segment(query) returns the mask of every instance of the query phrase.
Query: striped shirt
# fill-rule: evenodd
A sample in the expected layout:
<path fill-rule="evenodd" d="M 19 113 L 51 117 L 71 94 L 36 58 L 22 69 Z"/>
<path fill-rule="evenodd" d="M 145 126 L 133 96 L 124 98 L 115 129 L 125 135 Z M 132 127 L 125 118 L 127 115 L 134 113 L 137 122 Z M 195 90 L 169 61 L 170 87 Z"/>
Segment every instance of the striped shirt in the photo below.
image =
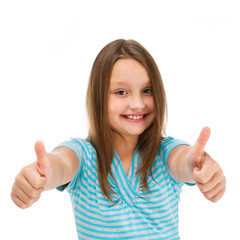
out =
<path fill-rule="evenodd" d="M 136 172 L 140 163 L 140 154 L 136 148 L 128 176 L 125 172 L 117 152 L 115 151 L 111 169 L 114 180 L 109 175 L 108 180 L 115 193 L 111 195 L 113 201 L 106 199 L 101 190 L 98 179 L 97 170 L 96 150 L 87 140 L 79 139 L 70 140 L 62 143 L 57 147 L 64 146 L 73 150 L 78 156 L 80 163 L 78 171 L 74 179 L 67 185 L 58 187 L 58 190 L 67 190 L 71 198 L 75 219 L 78 236 L 79 239 L 149 239 L 180 239 L 178 231 L 178 206 L 180 198 L 180 194 L 183 183 L 180 182 L 171 175 L 168 164 L 168 157 L 171 151 L 176 147 L 180 145 L 186 145 L 186 142 L 168 137 L 163 140 L 152 167 L 153 179 L 150 174 L 146 177 L 150 191 L 148 192 L 142 189 L 140 176 Z"/>

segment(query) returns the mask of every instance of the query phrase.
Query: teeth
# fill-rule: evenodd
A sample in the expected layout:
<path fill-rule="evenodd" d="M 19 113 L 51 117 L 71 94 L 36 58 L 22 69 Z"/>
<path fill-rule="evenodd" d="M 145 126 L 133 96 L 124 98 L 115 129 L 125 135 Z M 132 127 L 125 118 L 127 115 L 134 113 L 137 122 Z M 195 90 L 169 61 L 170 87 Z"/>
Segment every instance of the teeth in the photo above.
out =
<path fill-rule="evenodd" d="M 138 116 L 129 115 L 125 117 L 129 118 L 127 119 L 132 119 L 137 120 L 138 119 L 142 119 L 144 115 Z"/>

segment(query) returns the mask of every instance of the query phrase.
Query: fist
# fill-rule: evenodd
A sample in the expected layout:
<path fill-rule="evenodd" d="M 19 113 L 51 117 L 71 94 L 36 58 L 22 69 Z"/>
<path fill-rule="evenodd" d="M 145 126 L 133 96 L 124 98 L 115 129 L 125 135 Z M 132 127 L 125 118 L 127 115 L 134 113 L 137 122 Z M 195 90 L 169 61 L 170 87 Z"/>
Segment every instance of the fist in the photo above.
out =
<path fill-rule="evenodd" d="M 226 179 L 222 170 L 218 163 L 213 159 L 212 159 L 210 155 L 205 152 L 204 149 L 210 136 L 210 128 L 206 127 L 202 129 L 202 130 L 196 142 L 191 149 L 187 157 L 187 161 L 191 163 L 193 171 L 193 176 L 198 187 L 205 197 L 209 200 L 213 202 L 217 202 L 223 195 L 226 189 Z"/>
<path fill-rule="evenodd" d="M 14 183 L 12 187 L 11 197 L 14 203 L 20 208 L 24 209 L 30 207 L 34 203 L 40 198 L 41 194 L 44 190 L 45 185 L 47 184 L 48 178 L 50 171 L 50 164 L 48 160 L 46 151 L 42 142 L 38 141 L 35 145 L 35 150 L 37 157 L 37 161 L 29 165 L 24 167 L 16 177 Z"/>

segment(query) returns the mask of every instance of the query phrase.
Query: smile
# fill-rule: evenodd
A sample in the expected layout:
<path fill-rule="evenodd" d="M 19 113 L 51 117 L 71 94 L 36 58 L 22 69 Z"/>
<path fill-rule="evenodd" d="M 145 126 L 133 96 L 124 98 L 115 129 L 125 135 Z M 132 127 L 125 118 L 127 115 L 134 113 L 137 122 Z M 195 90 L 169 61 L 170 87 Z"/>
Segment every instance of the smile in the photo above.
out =
<path fill-rule="evenodd" d="M 123 115 L 125 118 L 135 120 L 143 119 L 145 116 L 146 115 Z"/>

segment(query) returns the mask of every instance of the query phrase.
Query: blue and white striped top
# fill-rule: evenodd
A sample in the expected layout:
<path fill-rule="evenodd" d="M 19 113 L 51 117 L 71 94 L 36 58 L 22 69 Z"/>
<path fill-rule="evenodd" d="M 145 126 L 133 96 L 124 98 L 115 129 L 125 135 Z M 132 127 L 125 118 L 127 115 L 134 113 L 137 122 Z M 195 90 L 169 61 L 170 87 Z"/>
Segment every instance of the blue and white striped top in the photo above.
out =
<path fill-rule="evenodd" d="M 79 139 L 70 140 L 57 145 L 68 147 L 76 153 L 80 162 L 80 166 L 78 172 L 75 177 L 69 185 L 61 186 L 57 189 L 62 190 L 66 189 L 69 193 L 72 203 L 78 236 L 79 239 L 148 239 L 146 240 L 155 239 L 179 239 L 178 226 L 178 207 L 180 194 L 183 183 L 178 181 L 171 175 L 168 165 L 168 157 L 171 151 L 177 146 L 188 144 L 185 142 L 169 137 L 163 140 L 160 148 L 152 167 L 152 171 L 155 182 L 149 174 L 147 180 L 150 191 L 148 192 L 142 190 L 140 176 L 136 174 L 140 161 L 140 155 L 136 148 L 133 158 L 130 170 L 127 176 L 117 153 L 115 152 L 111 168 L 113 174 L 114 180 L 109 176 L 108 179 L 112 188 L 115 192 L 112 196 L 113 202 L 105 198 L 101 190 L 98 179 L 97 170 L 96 152 L 93 146 L 87 140 Z"/>

